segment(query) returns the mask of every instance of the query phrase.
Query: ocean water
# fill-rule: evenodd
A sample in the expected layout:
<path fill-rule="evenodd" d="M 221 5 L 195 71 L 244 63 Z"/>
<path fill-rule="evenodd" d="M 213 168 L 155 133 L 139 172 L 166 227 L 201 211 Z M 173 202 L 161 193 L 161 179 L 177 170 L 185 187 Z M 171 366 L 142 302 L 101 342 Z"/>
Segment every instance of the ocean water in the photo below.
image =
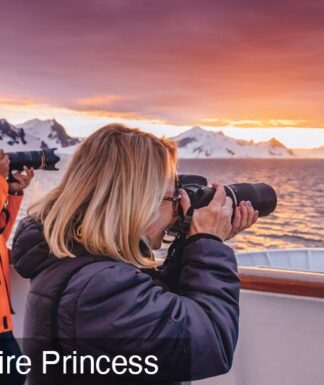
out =
<path fill-rule="evenodd" d="M 324 160 L 282 160 L 278 159 L 262 160 L 241 159 L 233 160 L 214 160 L 179 160 L 179 173 L 191 173 L 205 176 L 209 182 L 219 182 L 225 184 L 245 182 L 253 183 L 262 182 L 270 184 L 275 188 L 278 196 L 278 205 L 276 211 L 268 217 L 260 218 L 257 224 L 236 236 L 229 244 L 237 251 L 246 251 L 276 248 L 324 247 Z M 27 190 L 19 215 L 20 219 L 26 215 L 26 208 L 35 200 L 40 198 L 56 185 L 61 177 L 68 160 L 67 156 L 63 156 L 58 164 L 59 171 L 35 171 L 36 176 Z"/>

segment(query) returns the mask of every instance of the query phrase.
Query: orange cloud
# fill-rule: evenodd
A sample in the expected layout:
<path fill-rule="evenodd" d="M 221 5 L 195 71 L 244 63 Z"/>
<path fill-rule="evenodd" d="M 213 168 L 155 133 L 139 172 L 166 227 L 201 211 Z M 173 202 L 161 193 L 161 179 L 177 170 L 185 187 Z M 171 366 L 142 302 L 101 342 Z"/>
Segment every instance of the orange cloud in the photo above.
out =
<path fill-rule="evenodd" d="M 12 97 L 0 96 L 0 106 L 4 107 L 7 106 L 34 106 L 38 104 L 37 101 L 31 98 Z"/>
<path fill-rule="evenodd" d="M 75 102 L 76 104 L 82 106 L 80 107 L 99 106 L 108 106 L 112 104 L 117 101 L 120 101 L 124 99 L 126 99 L 119 95 L 99 95 L 101 96 L 85 97 L 87 98 L 76 99 Z"/>
<path fill-rule="evenodd" d="M 209 118 L 205 118 L 195 123 L 198 125 L 207 125 L 211 127 L 225 127 L 248 128 L 283 128 L 287 127 L 296 128 L 320 128 L 324 127 L 324 123 L 320 123 L 316 121 L 299 120 L 287 119 L 281 119 L 259 120 L 233 120 L 229 119 L 225 120 Z"/>

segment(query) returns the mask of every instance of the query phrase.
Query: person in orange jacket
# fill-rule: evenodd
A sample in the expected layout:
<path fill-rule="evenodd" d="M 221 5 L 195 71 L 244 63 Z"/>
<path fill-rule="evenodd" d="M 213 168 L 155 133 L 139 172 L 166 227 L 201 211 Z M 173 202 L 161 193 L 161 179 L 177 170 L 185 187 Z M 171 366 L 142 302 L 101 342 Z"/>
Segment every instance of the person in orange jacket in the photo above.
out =
<path fill-rule="evenodd" d="M 8 157 L 0 148 L 0 350 L 5 358 L 13 354 L 18 358 L 21 353 L 18 345 L 13 335 L 12 310 L 10 299 L 10 285 L 9 262 L 9 252 L 6 244 L 8 240 L 18 214 L 23 197 L 23 191 L 29 184 L 34 175 L 33 169 L 24 168 L 25 173 L 17 172 L 13 175 L 16 181 L 8 184 L 7 180 L 10 162 Z M 24 376 L 20 375 L 15 369 L 14 361 L 12 360 L 10 374 L 2 373 L 0 375 L 2 385 L 18 385 L 23 384 L 25 380 Z"/>

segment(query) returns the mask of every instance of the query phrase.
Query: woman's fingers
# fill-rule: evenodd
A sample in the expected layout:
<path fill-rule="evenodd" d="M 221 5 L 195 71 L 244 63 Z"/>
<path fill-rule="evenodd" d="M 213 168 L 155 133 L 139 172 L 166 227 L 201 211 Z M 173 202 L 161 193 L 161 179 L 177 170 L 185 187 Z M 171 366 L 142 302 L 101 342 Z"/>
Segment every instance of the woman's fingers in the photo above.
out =
<path fill-rule="evenodd" d="M 224 208 L 225 206 L 225 208 L 228 212 L 231 217 L 233 213 L 233 202 L 231 198 L 226 196 L 225 199 Z"/>
<path fill-rule="evenodd" d="M 14 192 L 19 192 L 23 190 L 27 187 L 28 187 L 34 175 L 34 171 L 33 168 L 29 168 L 25 166 L 23 168 L 23 172 L 19 172 L 19 171 L 12 175 L 15 180 L 15 182 L 13 182 L 9 183 L 9 191 Z"/>
<path fill-rule="evenodd" d="M 14 179 L 20 184 L 24 182 L 24 176 L 22 175 L 18 172 L 17 172 L 13 174 Z"/>
<path fill-rule="evenodd" d="M 245 201 L 241 201 L 239 206 L 240 208 L 241 213 L 241 217 L 240 230 L 244 230 L 242 229 L 246 228 L 248 219 L 248 209 Z"/>
<path fill-rule="evenodd" d="M 257 220 L 259 215 L 259 211 L 257 210 L 255 210 L 254 213 L 253 224 L 256 223 Z"/>
<path fill-rule="evenodd" d="M 241 217 L 242 219 L 240 207 L 236 207 L 235 210 L 234 217 L 232 225 L 232 230 L 235 234 L 236 233 L 239 231 L 240 231 L 241 225 Z"/>
<path fill-rule="evenodd" d="M 229 239 L 233 237 L 239 233 L 240 232 L 248 228 L 253 225 L 257 221 L 259 213 L 258 211 L 253 209 L 252 204 L 247 202 L 241 201 L 239 205 L 239 206 L 236 207 L 231 232 L 228 238 L 226 239 Z"/>
<path fill-rule="evenodd" d="M 34 177 L 34 171 L 33 167 L 29 168 L 26 166 L 23 167 L 23 168 L 26 173 L 26 177 L 27 177 L 29 181 Z"/>
<path fill-rule="evenodd" d="M 23 175 L 19 172 L 18 172 L 14 174 L 13 175 L 14 179 L 18 182 L 21 187 L 23 188 L 27 186 L 30 180 L 29 176 Z"/>
<path fill-rule="evenodd" d="M 250 227 L 253 223 L 254 218 L 255 214 L 255 212 L 252 205 L 250 201 L 248 201 L 246 202 L 247 206 L 247 227 Z"/>
<path fill-rule="evenodd" d="M 241 231 L 251 226 L 255 223 L 258 217 L 258 213 L 254 210 L 252 205 L 250 201 L 244 202 L 245 201 L 241 202 L 240 201 L 239 209 L 240 207 L 241 218 L 241 222 L 239 227 L 239 231 Z"/>
<path fill-rule="evenodd" d="M 225 203 L 226 193 L 223 185 L 219 184 L 215 182 L 216 183 L 212 183 L 212 186 L 216 191 L 212 199 L 209 204 L 210 205 L 224 205 Z"/>
<path fill-rule="evenodd" d="M 191 205 L 190 199 L 187 193 L 184 189 L 180 188 L 179 191 L 180 196 L 181 194 L 180 203 L 180 204 L 182 208 L 184 213 L 186 213 Z"/>

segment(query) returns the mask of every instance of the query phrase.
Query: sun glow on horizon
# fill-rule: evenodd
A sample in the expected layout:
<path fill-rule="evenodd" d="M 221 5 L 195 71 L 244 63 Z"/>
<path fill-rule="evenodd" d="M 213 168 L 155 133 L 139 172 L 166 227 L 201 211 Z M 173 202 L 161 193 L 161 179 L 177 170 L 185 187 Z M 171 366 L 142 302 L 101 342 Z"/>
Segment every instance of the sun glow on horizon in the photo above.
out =
<path fill-rule="evenodd" d="M 6 103 L 0 100 L 0 118 L 6 119 L 11 123 L 15 125 L 31 119 L 55 119 L 64 126 L 70 135 L 81 137 L 86 136 L 102 126 L 113 122 L 117 122 L 125 124 L 131 127 L 137 127 L 154 134 L 160 136 L 164 135 L 169 137 L 173 137 L 187 130 L 197 124 L 179 125 L 165 122 L 161 120 L 148 119 L 144 117 L 136 119 L 128 119 L 117 114 L 101 113 L 82 111 L 78 111 L 68 108 L 51 106 L 44 104 L 40 105 L 31 101 L 25 104 L 16 105 L 10 102 Z M 206 120 L 202 120 L 199 126 L 212 131 L 223 131 L 225 135 L 238 139 L 251 140 L 257 142 L 262 141 L 266 141 L 274 137 L 286 146 L 290 148 L 316 148 L 324 145 L 324 129 L 319 128 L 287 127 L 256 127 L 252 126 L 258 121 L 250 121 L 252 127 L 238 127 L 225 125 L 216 127 L 208 124 L 214 122 Z M 272 120 L 274 125 L 279 124 L 283 120 Z M 236 121 L 237 124 L 248 124 L 248 121 Z"/>
<path fill-rule="evenodd" d="M 261 128 L 246 128 L 228 127 L 218 128 L 227 135 L 238 139 L 251 140 L 257 142 L 266 141 L 274 137 L 286 146 L 290 148 L 316 148 L 324 145 L 324 129 L 318 128 L 299 128 L 293 127 Z M 215 128 L 211 129 L 215 131 Z"/>

